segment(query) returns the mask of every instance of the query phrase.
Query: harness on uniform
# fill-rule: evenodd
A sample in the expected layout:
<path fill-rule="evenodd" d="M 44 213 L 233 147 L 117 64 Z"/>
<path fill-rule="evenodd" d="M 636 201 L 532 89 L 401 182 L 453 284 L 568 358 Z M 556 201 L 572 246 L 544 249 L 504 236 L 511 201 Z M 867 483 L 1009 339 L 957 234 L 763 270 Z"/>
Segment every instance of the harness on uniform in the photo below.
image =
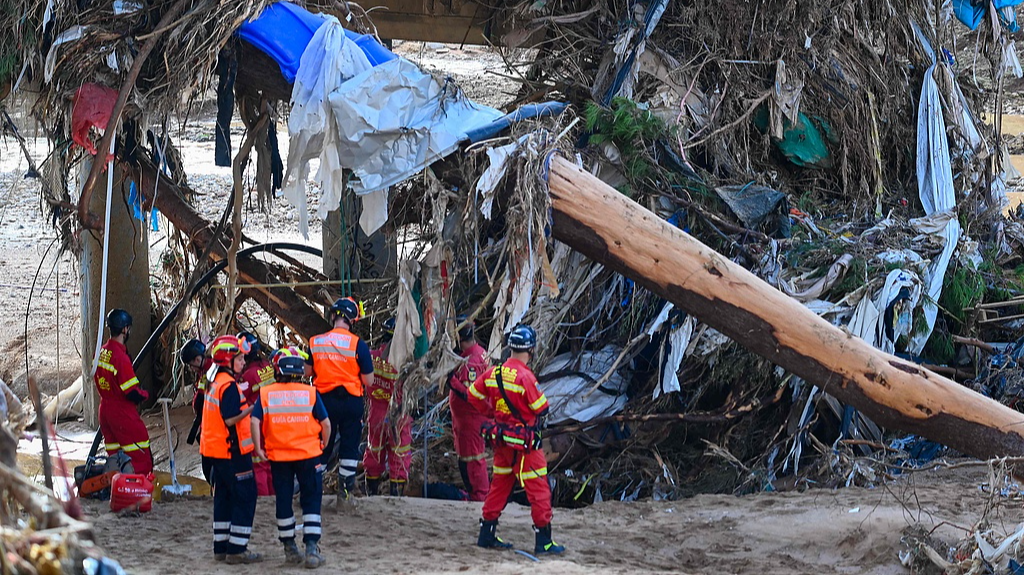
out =
<path fill-rule="evenodd" d="M 493 371 L 499 392 L 511 414 L 520 423 L 511 425 L 492 421 L 486 422 L 482 427 L 481 431 L 487 445 L 492 448 L 504 446 L 517 451 L 526 452 L 541 448 L 541 436 L 537 427 L 528 425 L 518 410 L 510 400 L 505 391 L 501 374 L 504 365 L 497 365 Z"/>

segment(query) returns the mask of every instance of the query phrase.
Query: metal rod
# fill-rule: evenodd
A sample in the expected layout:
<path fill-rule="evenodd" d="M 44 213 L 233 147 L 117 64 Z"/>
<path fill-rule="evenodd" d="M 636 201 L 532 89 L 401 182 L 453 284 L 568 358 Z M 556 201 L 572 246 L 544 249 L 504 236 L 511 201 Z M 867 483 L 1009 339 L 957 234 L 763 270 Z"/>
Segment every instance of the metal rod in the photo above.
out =
<path fill-rule="evenodd" d="M 998 317 L 980 320 L 977 322 L 980 324 L 984 324 L 998 322 L 1014 320 L 1020 319 L 1024 318 L 1024 314 L 1019 314 L 1017 315 L 1008 316 L 1004 317 Z"/>

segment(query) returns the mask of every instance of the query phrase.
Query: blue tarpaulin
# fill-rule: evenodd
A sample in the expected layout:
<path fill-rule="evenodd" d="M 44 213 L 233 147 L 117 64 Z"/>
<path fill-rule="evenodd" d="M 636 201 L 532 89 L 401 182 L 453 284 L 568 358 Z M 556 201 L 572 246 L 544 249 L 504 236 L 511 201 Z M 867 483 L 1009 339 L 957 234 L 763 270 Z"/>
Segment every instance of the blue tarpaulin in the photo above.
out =
<path fill-rule="evenodd" d="M 989 0 L 953 0 L 953 8 L 955 16 L 972 31 L 978 27 L 988 10 Z M 1016 16 L 1013 8 L 1023 2 L 1024 0 L 993 0 L 994 7 L 999 13 L 1000 22 L 1011 32 L 1017 32 L 1020 28 L 1016 21 Z"/>
<path fill-rule="evenodd" d="M 289 2 L 278 2 L 269 6 L 254 20 L 246 22 L 238 29 L 238 36 L 257 47 L 277 62 L 285 79 L 290 83 L 294 82 L 303 52 L 316 32 L 327 20 L 323 15 L 316 14 Z M 359 34 L 345 29 L 345 35 L 358 45 L 373 66 L 398 58 L 373 37 Z"/>
<path fill-rule="evenodd" d="M 470 142 L 474 143 L 494 137 L 510 127 L 512 123 L 535 118 L 555 116 L 561 113 L 567 108 L 568 104 L 563 102 L 547 102 L 535 104 L 528 104 L 511 113 L 501 117 L 489 123 L 467 131 L 466 136 Z"/>

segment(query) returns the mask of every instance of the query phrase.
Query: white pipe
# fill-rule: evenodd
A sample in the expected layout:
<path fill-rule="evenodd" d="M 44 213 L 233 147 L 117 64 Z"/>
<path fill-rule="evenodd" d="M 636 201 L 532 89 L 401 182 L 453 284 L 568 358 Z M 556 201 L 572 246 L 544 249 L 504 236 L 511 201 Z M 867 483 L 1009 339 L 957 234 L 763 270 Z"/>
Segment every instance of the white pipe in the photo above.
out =
<path fill-rule="evenodd" d="M 103 235 L 103 246 L 101 276 L 100 299 L 98 314 L 97 333 L 94 358 L 91 373 L 94 377 L 98 366 L 98 361 L 102 345 L 102 340 L 104 325 L 108 260 L 113 182 L 113 158 L 117 133 L 111 138 L 109 154 L 111 158 L 107 167 L 107 191 Z"/>

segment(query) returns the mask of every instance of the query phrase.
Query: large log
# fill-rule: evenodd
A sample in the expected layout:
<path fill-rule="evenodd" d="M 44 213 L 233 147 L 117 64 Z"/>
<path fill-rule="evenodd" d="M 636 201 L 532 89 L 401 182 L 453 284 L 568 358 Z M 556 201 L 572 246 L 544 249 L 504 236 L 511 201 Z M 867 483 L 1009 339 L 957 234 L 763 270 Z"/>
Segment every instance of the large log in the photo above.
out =
<path fill-rule="evenodd" d="M 191 247 L 196 253 L 200 253 L 213 241 L 210 258 L 219 260 L 227 257 L 227 248 L 219 238 L 214 238 L 215 226 L 200 215 L 184 199 L 184 194 L 180 187 L 165 178 L 160 178 L 154 206 L 178 229 L 194 243 Z M 325 318 L 292 291 L 285 288 L 256 288 L 243 290 L 243 294 L 251 298 L 271 315 L 285 323 L 290 329 L 307 339 L 317 334 L 329 331 L 330 327 Z M 247 284 L 266 284 L 278 282 L 277 278 L 264 262 L 253 258 L 243 258 L 238 261 L 239 275 Z M 153 190 L 156 168 L 146 160 L 140 160 L 138 164 L 125 164 L 125 169 L 131 172 L 139 183 L 142 190 Z"/>
<path fill-rule="evenodd" d="M 770 360 L 861 411 L 884 426 L 918 434 L 978 458 L 1024 455 L 1024 415 L 906 360 L 882 352 L 857 337 L 826 322 L 804 306 L 564 159 L 556 158 L 551 163 L 549 182 L 554 219 L 553 236 L 584 254 L 626 276 L 735 340 L 747 349 Z"/>

